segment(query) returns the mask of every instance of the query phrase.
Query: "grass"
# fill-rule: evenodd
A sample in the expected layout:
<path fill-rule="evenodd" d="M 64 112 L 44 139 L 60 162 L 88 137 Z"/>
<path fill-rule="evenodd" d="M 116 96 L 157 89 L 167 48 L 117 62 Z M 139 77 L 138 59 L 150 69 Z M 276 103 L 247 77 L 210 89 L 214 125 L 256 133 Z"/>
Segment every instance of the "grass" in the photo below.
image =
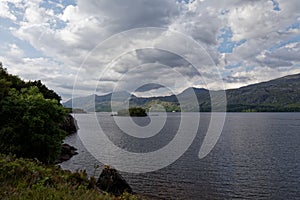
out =
<path fill-rule="evenodd" d="M 94 177 L 88 178 L 87 174 L 83 171 L 79 171 L 73 173 L 67 170 L 63 170 L 57 165 L 49 166 L 33 160 L 19 158 L 9 155 L 0 155 L 0 199 L 8 200 L 54 200 L 58 199 L 67 200 L 81 199 L 102 200 L 138 200 L 136 196 L 126 193 L 121 196 L 117 197 L 101 191 L 96 187 L 96 180 Z"/>

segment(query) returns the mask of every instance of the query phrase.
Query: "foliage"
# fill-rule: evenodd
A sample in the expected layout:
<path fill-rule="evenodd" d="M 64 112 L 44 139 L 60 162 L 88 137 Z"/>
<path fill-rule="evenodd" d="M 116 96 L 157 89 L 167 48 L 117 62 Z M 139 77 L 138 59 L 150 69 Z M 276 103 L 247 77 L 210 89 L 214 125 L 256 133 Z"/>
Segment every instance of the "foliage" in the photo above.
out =
<path fill-rule="evenodd" d="M 44 98 L 47 99 L 53 99 L 57 100 L 58 104 L 61 100 L 61 97 L 52 90 L 48 89 L 44 84 L 42 84 L 40 80 L 36 81 L 30 81 L 25 84 L 27 86 L 25 87 L 30 87 L 34 86 L 38 87 L 39 91 L 42 93 Z"/>
<path fill-rule="evenodd" d="M 3 68 L 1 61 L 0 63 L 0 76 L 1 90 L 8 87 L 14 88 L 18 91 L 19 91 L 23 88 L 29 88 L 33 86 L 39 87 L 38 88 L 40 93 L 42 93 L 44 98 L 47 99 L 56 99 L 59 104 L 61 100 L 61 97 L 52 90 L 48 89 L 40 80 L 36 81 L 33 81 L 25 82 L 22 80 L 17 76 L 9 74 L 5 68 Z M 1 97 L 3 97 L 4 96 L 0 96 Z M 5 84 L 7 85 L 2 85 Z"/>
<path fill-rule="evenodd" d="M 171 102 L 162 101 L 158 100 L 153 100 L 147 103 L 143 106 L 146 110 L 153 112 L 160 112 L 164 111 L 169 112 L 180 112 L 181 110 L 179 103 Z M 161 106 L 156 106 L 159 105 Z"/>
<path fill-rule="evenodd" d="M 106 193 L 99 192 L 95 186 L 96 182 L 95 177 L 88 178 L 85 171 L 79 171 L 72 173 L 66 170 L 62 170 L 59 166 L 45 166 L 44 164 L 33 161 L 34 160 L 16 158 L 12 156 L 0 155 L 0 199 L 24 199 L 29 200 L 52 199 L 57 199 L 72 200 L 77 199 L 121 200 L 136 200 L 137 197 L 126 193 L 119 197 L 115 197 Z"/>
<path fill-rule="evenodd" d="M 140 107 L 134 107 L 132 108 L 120 110 L 118 111 L 118 115 L 121 116 L 139 116 L 137 117 L 147 116 L 146 110 Z"/>
<path fill-rule="evenodd" d="M 60 153 L 61 143 L 66 133 L 58 127 L 66 115 L 65 109 L 61 106 L 57 100 L 57 95 L 51 94 L 53 93 L 44 86 L 42 86 L 40 81 L 36 82 L 39 86 L 28 86 L 28 84 L 16 76 L 8 74 L 7 71 L 0 66 L 0 84 L 1 82 L 0 92 L 0 153 L 12 153 L 22 157 L 35 158 L 47 163 L 54 162 L 57 157 Z M 44 95 L 40 90 L 42 88 L 43 88 Z M 50 98 L 45 98 L 46 95 Z"/>
<path fill-rule="evenodd" d="M 6 69 L 2 67 L 2 63 L 0 63 L 0 77 L 1 83 L 4 83 L 6 84 L 4 85 L 1 84 L 1 89 L 0 87 L 1 92 L 0 92 L 1 94 L 3 90 L 6 90 L 6 92 L 8 88 L 14 88 L 19 91 L 23 88 L 25 87 L 25 82 L 22 80 L 17 76 L 9 74 Z"/>

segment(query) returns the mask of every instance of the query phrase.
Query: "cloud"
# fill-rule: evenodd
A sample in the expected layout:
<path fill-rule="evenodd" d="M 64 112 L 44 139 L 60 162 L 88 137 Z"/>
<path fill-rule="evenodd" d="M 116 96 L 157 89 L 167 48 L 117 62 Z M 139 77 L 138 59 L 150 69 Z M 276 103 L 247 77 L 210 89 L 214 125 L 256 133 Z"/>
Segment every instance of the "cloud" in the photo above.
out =
<path fill-rule="evenodd" d="M 218 10 L 213 7 L 208 7 L 210 6 L 204 7 L 205 3 L 202 7 L 203 1 L 194 1 L 187 5 L 182 8 L 184 12 L 170 25 L 171 29 L 184 33 L 196 40 L 204 43 L 208 45 L 217 45 L 217 37 L 221 23 L 221 19 L 217 17 L 219 16 Z"/>
<path fill-rule="evenodd" d="M 0 48 L 3 53 L 0 59 L 8 69 L 26 79 L 41 79 L 53 89 L 60 93 L 65 99 L 71 96 L 74 81 L 80 84 L 76 95 L 93 93 L 96 89 L 100 93 L 107 93 L 117 86 L 129 90 L 134 89 L 139 84 L 146 85 L 144 88 L 163 92 L 162 88 L 158 88 L 153 85 L 153 89 L 146 84 L 160 84 L 164 86 L 173 86 L 178 91 L 190 86 L 204 87 L 208 84 L 216 88 L 221 85 L 209 80 L 217 74 L 216 67 L 221 71 L 226 87 L 239 87 L 244 85 L 294 73 L 300 73 L 299 64 L 299 39 L 300 7 L 298 0 L 279 0 L 275 1 L 245 0 L 195 0 L 188 3 L 171 0 L 113 0 L 80 0 L 70 3 L 63 1 L 59 3 L 49 3 L 38 0 L 9 0 L 0 2 L 0 18 L 5 20 L 1 27 L 10 33 L 12 39 L 4 41 Z M 187 44 L 185 39 L 178 37 L 166 37 L 169 31 L 163 31 L 156 35 L 150 31 L 146 31 L 131 35 L 126 42 L 123 36 L 132 28 L 158 27 L 173 31 L 177 31 L 185 37 L 193 40 L 203 49 L 201 55 L 195 53 L 198 49 Z M 199 66 L 194 66 L 182 57 L 192 60 L 201 60 Z M 26 46 L 36 50 L 39 54 L 34 56 Z M 113 43 L 104 43 L 110 37 L 114 37 Z M 232 68 L 226 67 L 237 63 L 241 63 L 238 67 Z M 179 75 L 185 76 L 185 81 L 178 80 Z M 181 52 L 177 56 L 174 52 Z"/>
<path fill-rule="evenodd" d="M 274 30 L 278 30 L 278 23 L 280 15 L 277 11 L 273 10 L 273 3 L 270 1 L 261 1 L 257 2 L 251 3 L 231 9 L 228 15 L 228 23 L 233 33 L 233 40 L 236 41 L 247 38 L 248 39 L 254 38 L 261 37 L 274 31 Z"/>
<path fill-rule="evenodd" d="M 152 90 L 156 90 L 160 88 L 163 88 L 163 86 L 158 84 L 151 83 L 147 83 L 149 84 L 146 84 L 140 87 L 135 91 L 138 92 L 146 92 Z"/>
<path fill-rule="evenodd" d="M 16 21 L 17 18 L 16 17 L 10 9 L 8 5 L 8 2 L 4 2 L 6 1 L 2 2 L 1 0 L 0 4 L 0 8 L 1 12 L 0 13 L 0 17 L 9 19 L 13 21 Z"/>
<path fill-rule="evenodd" d="M 244 76 L 236 77 L 232 76 L 228 76 L 223 79 L 223 80 L 228 83 L 237 83 L 246 82 L 252 80 L 248 77 Z"/>
<path fill-rule="evenodd" d="M 277 51 L 271 52 L 266 52 L 265 56 L 268 57 L 275 59 L 279 59 L 283 61 L 291 62 L 292 63 L 296 63 L 300 62 L 300 43 L 291 43 L 293 44 L 288 44 L 281 48 L 276 50 Z"/>
<path fill-rule="evenodd" d="M 144 0 L 135 1 L 131 0 L 117 0 L 113 1 L 101 0 L 91 0 L 87 2 L 83 0 L 78 0 L 78 6 L 82 11 L 82 12 L 91 14 L 91 15 L 99 17 L 110 31 L 117 33 L 118 32 L 133 28 L 140 27 L 160 27 L 169 25 L 170 22 L 179 15 L 179 9 L 177 1 L 169 0 L 164 1 L 158 0 L 150 0 L 152 1 Z"/>

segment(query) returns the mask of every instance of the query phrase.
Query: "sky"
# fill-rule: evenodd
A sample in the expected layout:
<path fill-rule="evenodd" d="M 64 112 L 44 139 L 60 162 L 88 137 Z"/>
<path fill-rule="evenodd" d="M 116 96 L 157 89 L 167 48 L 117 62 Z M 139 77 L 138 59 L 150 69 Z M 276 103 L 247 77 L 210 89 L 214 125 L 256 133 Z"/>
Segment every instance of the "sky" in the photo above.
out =
<path fill-rule="evenodd" d="M 188 87 L 204 87 L 212 90 L 234 88 L 269 80 L 287 75 L 300 73 L 300 5 L 299 0 L 205 0 L 182 1 L 174 0 L 0 0 L 0 60 L 9 73 L 15 74 L 26 80 L 40 80 L 49 87 L 61 95 L 64 101 L 76 96 L 83 96 L 95 93 L 104 94 L 114 91 L 128 91 L 140 96 L 155 96 L 172 94 L 177 94 Z"/>

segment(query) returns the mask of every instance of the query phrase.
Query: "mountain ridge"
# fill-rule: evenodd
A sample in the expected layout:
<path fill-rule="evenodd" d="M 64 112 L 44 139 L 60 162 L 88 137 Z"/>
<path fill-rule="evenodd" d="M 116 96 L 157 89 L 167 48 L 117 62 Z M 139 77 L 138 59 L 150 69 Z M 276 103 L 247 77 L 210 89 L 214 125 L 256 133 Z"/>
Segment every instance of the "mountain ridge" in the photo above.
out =
<path fill-rule="evenodd" d="M 235 89 L 229 89 L 225 90 L 227 99 L 227 111 L 232 112 L 265 112 L 269 111 L 272 112 L 277 111 L 296 112 L 300 112 L 300 73 L 298 74 L 290 75 L 267 81 L 253 84 Z M 121 108 L 123 104 L 122 100 L 127 99 L 131 107 L 143 107 L 148 110 L 153 104 L 160 104 L 165 107 L 165 111 L 185 111 L 189 112 L 198 111 L 211 111 L 211 107 L 210 92 L 204 88 L 189 87 L 187 88 L 177 95 L 150 97 L 138 97 L 127 92 L 114 93 L 114 99 L 113 104 L 118 106 Z M 72 107 L 72 102 L 74 108 L 80 108 L 88 111 L 107 112 L 111 112 L 112 110 L 110 105 L 112 93 L 100 96 L 94 95 L 72 99 L 64 103 L 64 107 Z M 193 93 L 197 96 L 199 107 L 191 106 L 191 96 Z M 181 107 L 178 100 L 179 98 L 183 104 Z M 221 92 L 217 90 L 212 92 Z"/>

